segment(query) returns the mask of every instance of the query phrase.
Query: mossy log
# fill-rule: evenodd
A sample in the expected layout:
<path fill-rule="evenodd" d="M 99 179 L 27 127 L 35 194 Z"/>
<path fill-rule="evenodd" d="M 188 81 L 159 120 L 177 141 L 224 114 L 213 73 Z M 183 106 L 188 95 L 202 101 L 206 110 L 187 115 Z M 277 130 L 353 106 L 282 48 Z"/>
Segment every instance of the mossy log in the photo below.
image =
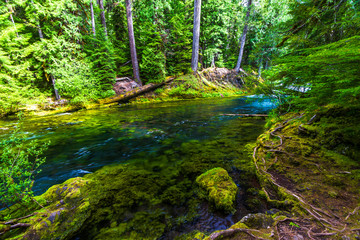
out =
<path fill-rule="evenodd" d="M 150 83 L 123 94 L 116 96 L 104 99 L 99 101 L 100 104 L 109 104 L 117 102 L 124 102 L 136 97 L 140 95 L 156 89 L 168 83 L 169 83 L 175 79 L 175 77 L 171 77 L 173 78 L 170 78 L 161 83 Z"/>

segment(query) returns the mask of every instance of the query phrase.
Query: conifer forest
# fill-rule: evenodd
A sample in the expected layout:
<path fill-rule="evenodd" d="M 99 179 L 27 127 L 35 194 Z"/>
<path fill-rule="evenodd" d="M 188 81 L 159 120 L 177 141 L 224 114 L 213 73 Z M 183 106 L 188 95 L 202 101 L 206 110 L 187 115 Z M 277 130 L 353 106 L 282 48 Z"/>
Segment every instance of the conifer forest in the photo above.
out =
<path fill-rule="evenodd" d="M 1 0 L 0 5 L 0 239 L 58 239 L 73 240 L 92 239 L 165 240 L 276 239 L 281 240 L 360 239 L 360 0 L 40 0 Z"/>

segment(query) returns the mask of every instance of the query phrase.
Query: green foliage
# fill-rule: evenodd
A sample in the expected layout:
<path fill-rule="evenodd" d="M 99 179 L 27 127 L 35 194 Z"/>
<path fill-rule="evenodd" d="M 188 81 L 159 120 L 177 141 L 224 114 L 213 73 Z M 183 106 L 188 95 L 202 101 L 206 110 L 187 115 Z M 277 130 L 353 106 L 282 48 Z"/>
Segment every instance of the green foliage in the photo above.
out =
<path fill-rule="evenodd" d="M 192 42 L 191 41 L 192 34 L 191 30 L 192 24 L 190 20 L 186 21 L 178 15 L 176 15 L 169 20 L 172 27 L 171 33 L 169 41 L 170 41 L 167 51 L 167 66 L 168 64 L 167 70 L 170 75 L 175 75 L 181 73 L 187 74 L 190 68 L 192 51 L 191 46 Z"/>
<path fill-rule="evenodd" d="M 359 66 L 360 60 L 360 53 L 358 49 L 360 42 L 360 36 L 353 37 L 319 47 L 302 50 L 278 60 L 278 65 L 271 71 L 273 75 L 272 78 L 276 83 L 275 87 L 285 94 L 289 94 L 295 97 L 292 102 L 303 108 L 316 108 L 323 105 L 332 104 L 346 105 L 355 103 L 359 100 L 360 94 L 359 76 L 360 72 Z"/>
<path fill-rule="evenodd" d="M 114 34 L 112 42 L 114 46 L 114 54 L 116 69 L 116 74 L 122 76 L 131 76 L 132 74 L 131 58 L 129 46 L 128 32 L 127 27 L 126 10 L 124 4 L 119 3 L 115 5 L 112 11 L 110 22 L 111 24 L 112 30 Z"/>
<path fill-rule="evenodd" d="M 239 43 L 238 41 L 239 37 L 239 20 L 242 19 L 242 6 L 237 2 L 228 0 L 224 1 L 211 0 L 207 0 L 202 3 L 201 22 L 201 28 L 200 42 L 202 58 L 200 60 L 203 68 L 207 68 L 211 66 L 214 59 L 216 67 L 223 67 L 229 56 L 227 55 L 233 56 L 238 54 L 237 47 Z M 235 48 L 228 49 L 231 42 Z M 233 68 L 235 64 L 228 65 Z"/>
<path fill-rule="evenodd" d="M 100 18 L 100 10 L 98 4 L 94 3 L 96 36 L 92 36 L 90 9 L 90 0 L 69 1 L 65 0 L 13 0 L 0 3 L 0 88 L 1 116 L 15 112 L 26 104 L 33 103 L 35 98 L 42 102 L 47 97 L 54 97 L 54 88 L 58 90 L 60 95 L 76 105 L 113 95 L 112 84 L 116 76 L 132 76 L 132 67 L 129 46 L 126 13 L 123 2 L 115 3 L 104 1 L 107 29 L 106 37 Z M 279 0 L 260 0 L 251 6 L 248 32 L 243 62 L 257 68 L 260 74 L 262 68 L 268 69 L 274 59 L 301 49 L 318 47 L 360 34 L 360 5 L 358 1 L 322 0 L 309 1 Z M 192 48 L 193 0 L 180 1 L 174 0 L 165 1 L 138 0 L 133 2 L 133 15 L 135 38 L 140 69 L 140 75 L 144 82 L 161 82 L 169 75 L 180 75 L 189 73 Z M 239 52 L 239 42 L 244 26 L 244 21 L 247 10 L 246 1 L 228 0 L 222 1 L 204 0 L 202 4 L 199 65 L 204 68 L 212 66 L 234 68 Z M 299 85 L 301 81 L 310 84 L 304 74 L 296 72 L 300 78 L 288 75 L 286 81 L 277 72 L 293 71 L 296 67 L 280 63 L 284 69 L 268 72 L 266 80 L 280 78 L 288 85 Z M 339 79 L 346 75 L 329 68 L 328 74 L 322 77 L 329 79 L 335 76 L 337 84 L 351 84 L 353 80 Z M 342 91 L 343 99 L 348 99 L 345 95 L 358 94 L 346 86 Z M 284 58 L 295 63 L 297 55 L 304 57 L 304 53 L 297 52 Z M 280 85 L 273 82 L 267 90 L 274 93 L 273 88 Z M 320 89 L 320 82 L 315 80 L 311 82 L 313 90 L 315 85 Z M 254 79 L 249 82 L 255 86 L 261 82 Z M 329 53 L 318 59 L 334 56 Z M 344 59 L 350 59 L 350 55 L 338 57 Z M 309 59 L 297 58 L 300 61 L 313 61 Z M 310 67 L 315 72 L 319 69 Z M 278 96 L 284 93 L 277 91 Z"/>
<path fill-rule="evenodd" d="M 297 224 L 293 222 L 290 222 L 289 224 L 290 226 L 299 228 L 301 227 Z"/>
<path fill-rule="evenodd" d="M 165 66 L 165 56 L 163 52 L 163 45 L 160 33 L 156 31 L 156 26 L 150 23 L 146 23 L 140 28 L 141 34 L 138 39 L 139 39 L 141 43 L 147 43 L 143 45 L 139 45 L 138 49 L 141 53 L 141 59 L 139 64 L 140 66 L 142 78 L 148 80 L 148 82 L 162 82 L 165 78 L 166 73 Z"/>
<path fill-rule="evenodd" d="M 293 48 L 306 48 L 319 46 L 338 41 L 342 39 L 351 37 L 360 33 L 360 17 L 359 13 L 360 7 L 358 1 L 315 0 L 313 1 L 294 1 L 288 4 L 292 17 L 286 24 L 290 30 L 287 32 L 288 44 Z"/>
<path fill-rule="evenodd" d="M 112 85 L 115 81 L 115 56 L 114 49 L 110 41 L 107 41 L 106 37 L 102 35 L 98 34 L 98 38 L 93 40 L 93 44 L 86 45 L 85 51 L 87 54 L 87 58 L 88 64 L 92 69 L 87 73 L 94 78 L 97 83 L 96 87 L 98 91 L 97 94 L 99 98 L 103 98 L 108 97 L 115 94 L 112 89 Z M 82 85 L 87 88 L 87 83 Z"/>
<path fill-rule="evenodd" d="M 8 207 L 15 203 L 22 203 L 27 204 L 30 202 L 33 195 L 32 189 L 34 177 L 39 171 L 39 166 L 44 163 L 45 158 L 40 156 L 47 150 L 48 143 L 40 144 L 33 140 L 29 142 L 26 141 L 25 135 L 20 132 L 21 122 L 14 132 L 10 134 L 9 138 L 5 139 L 0 142 L 1 163 L 0 174 L 0 196 L 1 194 L 0 208 Z"/>

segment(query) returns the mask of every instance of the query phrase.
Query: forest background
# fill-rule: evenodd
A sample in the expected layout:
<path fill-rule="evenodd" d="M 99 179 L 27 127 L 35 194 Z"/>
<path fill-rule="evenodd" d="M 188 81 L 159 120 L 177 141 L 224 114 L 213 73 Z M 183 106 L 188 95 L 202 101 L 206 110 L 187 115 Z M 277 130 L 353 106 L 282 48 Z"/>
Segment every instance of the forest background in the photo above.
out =
<path fill-rule="evenodd" d="M 339 104 L 355 103 L 359 100 L 360 90 L 359 82 L 360 44 L 360 2 L 355 0 L 258 0 L 250 2 L 237 0 L 203 0 L 201 5 L 199 70 L 213 66 L 233 69 L 237 63 L 244 27 L 248 28 L 243 59 L 241 67 L 248 69 L 257 69 L 265 81 L 261 90 L 270 94 L 279 93 L 292 97 L 291 101 L 299 102 L 299 106 L 312 107 L 330 103 Z M 43 103 L 52 97 L 68 99 L 71 104 L 79 105 L 114 95 L 112 87 L 116 77 L 132 76 L 132 71 L 125 3 L 111 0 L 51 0 L 8 0 L 0 2 L 0 117 L 16 112 L 19 107 L 28 104 Z M 175 0 L 162 1 L 158 0 L 133 0 L 132 6 L 135 40 L 142 84 L 164 81 L 165 77 L 184 74 L 191 72 L 191 64 L 194 6 L 194 1 L 186 0 L 181 1 Z M 311 89 L 306 94 L 296 91 L 300 87 Z"/>

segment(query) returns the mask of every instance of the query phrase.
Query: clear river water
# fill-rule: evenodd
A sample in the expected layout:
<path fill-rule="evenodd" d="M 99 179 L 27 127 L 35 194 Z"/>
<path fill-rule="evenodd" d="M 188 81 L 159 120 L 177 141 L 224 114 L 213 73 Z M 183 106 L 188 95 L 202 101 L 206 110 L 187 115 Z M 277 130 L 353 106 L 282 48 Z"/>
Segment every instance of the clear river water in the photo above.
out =
<path fill-rule="evenodd" d="M 37 139 L 41 141 L 52 141 L 45 155 L 47 158 L 46 163 L 41 167 L 42 171 L 37 175 L 33 189 L 36 195 L 41 194 L 54 184 L 61 183 L 70 178 L 81 176 L 95 171 L 105 165 L 128 163 L 133 163 L 156 172 L 173 168 L 177 163 L 194 157 L 201 158 L 222 158 L 226 161 L 233 161 L 239 158 L 249 158 L 244 145 L 255 141 L 258 135 L 262 133 L 265 121 L 261 119 L 244 118 L 223 115 L 240 113 L 249 114 L 267 113 L 276 106 L 270 99 L 254 96 L 250 97 L 213 99 L 133 105 L 124 105 L 117 107 L 95 109 L 40 117 L 36 116 L 26 118 L 21 129 L 28 139 Z M 237 219 L 226 219 L 222 221 L 215 221 L 211 225 L 208 218 L 203 224 L 200 219 L 196 224 L 201 224 L 209 228 L 204 230 L 223 229 Z M 10 130 L 17 126 L 17 120 L 1 120 L 0 125 L 0 138 L 6 138 Z M 222 155 L 207 155 L 199 150 L 199 146 L 206 146 L 214 151 L 221 152 Z M 225 141 L 230 141 L 233 145 L 228 145 Z M 202 217 L 207 218 L 205 211 Z"/>

